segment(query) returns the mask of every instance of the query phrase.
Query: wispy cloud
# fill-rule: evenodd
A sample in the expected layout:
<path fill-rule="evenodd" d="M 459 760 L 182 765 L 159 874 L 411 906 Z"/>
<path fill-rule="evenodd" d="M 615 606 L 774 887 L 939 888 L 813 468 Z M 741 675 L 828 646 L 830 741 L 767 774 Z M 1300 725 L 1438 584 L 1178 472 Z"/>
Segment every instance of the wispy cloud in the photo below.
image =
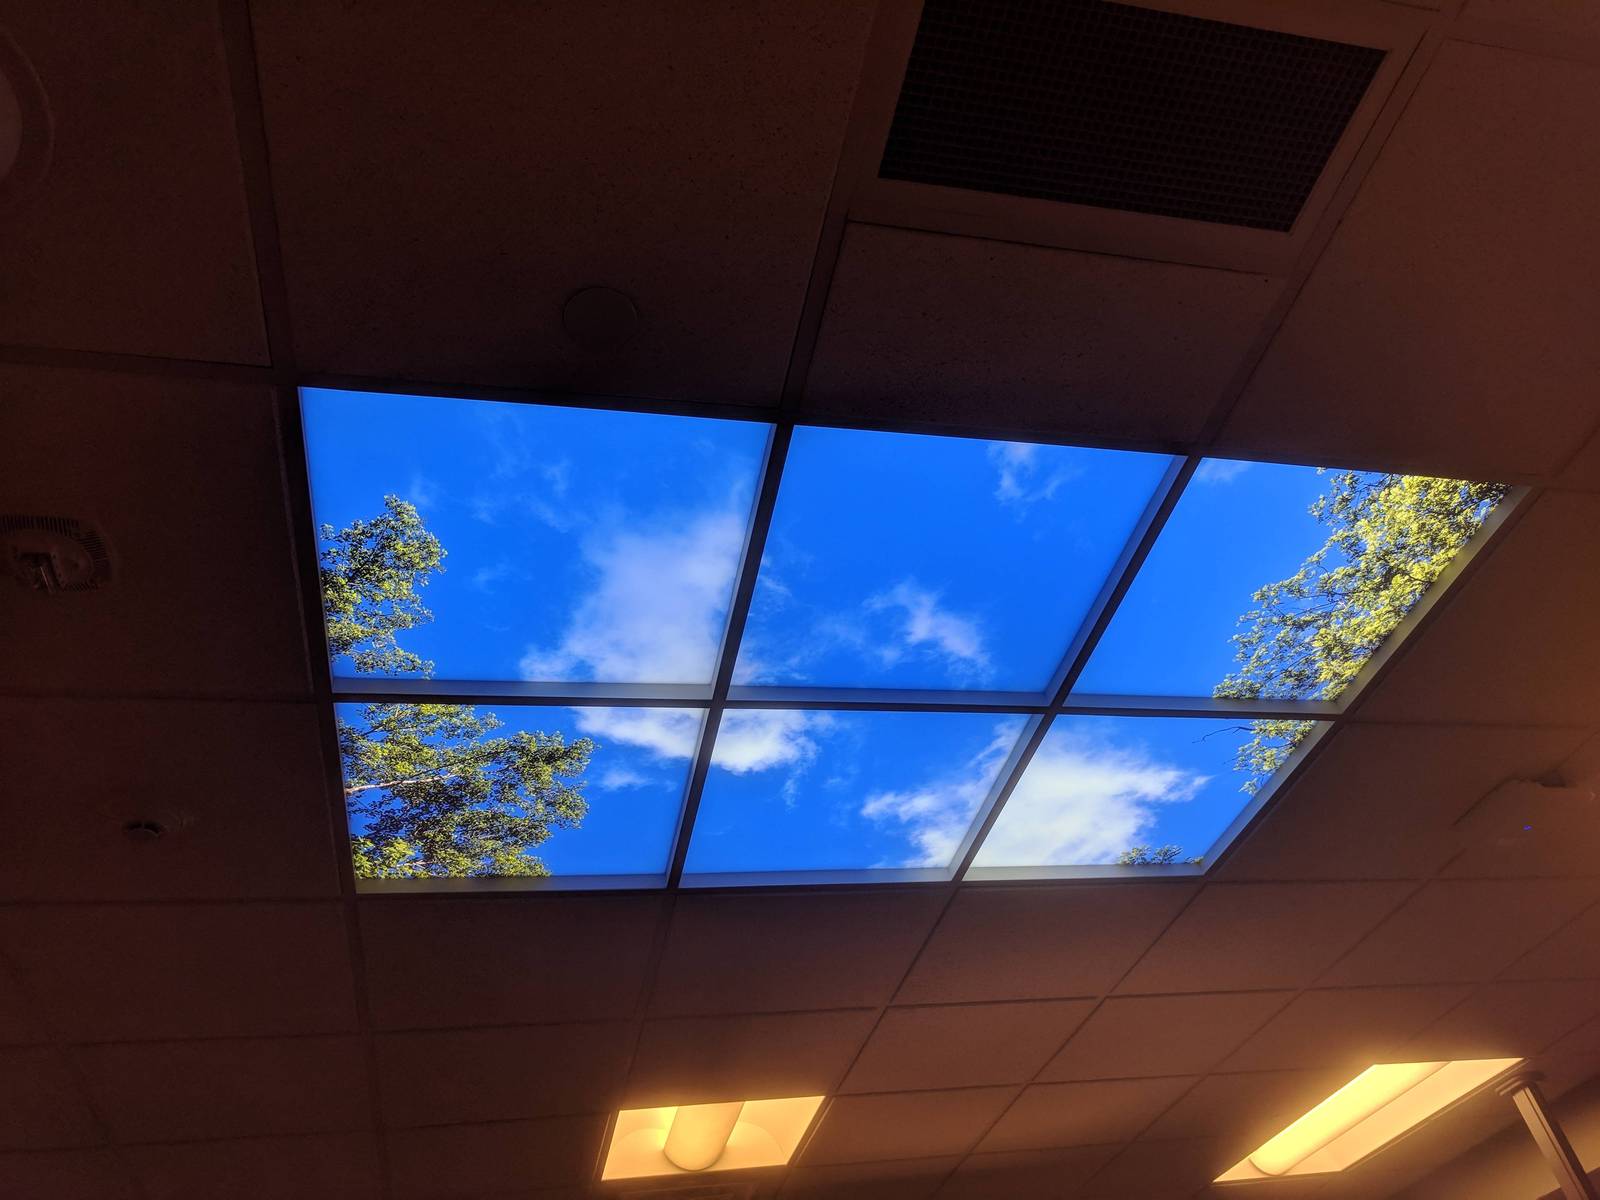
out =
<path fill-rule="evenodd" d="M 605 790 L 627 790 L 661 784 L 660 780 L 645 775 L 637 771 L 626 768 L 612 768 L 602 772 L 596 780 L 598 787 Z"/>
<path fill-rule="evenodd" d="M 1004 504 L 1023 510 L 1038 502 L 1053 499 L 1061 487 L 1078 473 L 1074 470 L 1058 468 L 1052 471 L 1043 471 L 1039 445 L 1025 443 L 993 442 L 988 445 L 987 456 L 998 472 L 994 496 Z"/>
<path fill-rule="evenodd" d="M 515 575 L 517 571 L 511 561 L 503 559 L 481 567 L 474 571 L 470 578 L 471 585 L 477 589 L 487 591 Z"/>
<path fill-rule="evenodd" d="M 1071 732 L 1049 736 L 1038 750 L 976 858 L 977 865 L 1094 864 L 1113 861 L 1119 853 L 1140 842 L 1158 820 L 1158 806 L 1194 800 L 1211 778 L 1158 760 L 1141 747 L 1113 744 Z"/>
<path fill-rule="evenodd" d="M 981 629 L 975 620 L 943 608 L 940 595 L 920 586 L 912 579 L 904 579 L 887 591 L 867 599 L 866 606 L 870 611 L 895 613 L 899 619 L 897 633 L 902 646 L 882 646 L 878 652 L 887 664 L 896 661 L 907 650 L 920 649 L 935 653 L 954 665 L 980 675 L 989 669 L 990 663 Z"/>
<path fill-rule="evenodd" d="M 437 482 L 419 473 L 413 473 L 408 484 L 405 498 L 420 510 L 429 510 L 437 505 L 441 492 Z"/>
<path fill-rule="evenodd" d="M 813 733 L 827 724 L 820 715 L 793 711 L 731 710 L 724 713 L 712 756 L 712 764 L 739 776 L 780 767 L 800 768 L 811 761 L 818 749 Z M 578 730 L 603 742 L 610 741 L 644 749 L 664 760 L 689 760 L 697 747 L 704 714 L 697 710 L 664 708 L 632 709 L 586 707 L 572 710 Z"/>
<path fill-rule="evenodd" d="M 881 824 L 896 823 L 902 826 L 913 851 L 898 866 L 945 866 L 950 863 L 977 810 L 992 785 L 1018 734 L 1014 722 L 998 725 L 991 742 L 956 773 L 912 789 L 874 793 L 865 800 L 860 810 L 862 816 Z"/>
<path fill-rule="evenodd" d="M 1231 483 L 1253 466 L 1250 462 L 1224 459 L 1205 459 L 1192 476 L 1194 483 L 1210 485 L 1223 485 Z"/>

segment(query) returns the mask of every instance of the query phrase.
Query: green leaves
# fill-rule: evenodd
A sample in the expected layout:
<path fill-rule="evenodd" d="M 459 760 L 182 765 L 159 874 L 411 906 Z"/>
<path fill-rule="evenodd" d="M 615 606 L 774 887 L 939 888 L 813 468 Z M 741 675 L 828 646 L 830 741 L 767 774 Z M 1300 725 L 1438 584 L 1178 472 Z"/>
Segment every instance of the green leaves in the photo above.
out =
<path fill-rule="evenodd" d="M 444 553 L 436 536 L 427 531 L 414 505 L 392 495 L 384 497 L 385 514 L 370 521 L 358 521 L 338 532 L 324 524 L 319 533 L 325 545 L 318 556 L 327 635 L 332 655 L 350 655 L 360 673 L 431 675 L 432 664 L 397 646 L 396 633 L 430 621 L 433 615 L 422 603 L 418 593 L 434 570 L 441 570 Z"/>
<path fill-rule="evenodd" d="M 1354 680 L 1361 668 L 1445 569 L 1508 491 L 1505 485 L 1407 475 L 1342 472 L 1331 475 L 1329 491 L 1312 505 L 1310 512 L 1328 531 L 1327 540 L 1291 577 L 1265 586 L 1253 594 L 1254 607 L 1239 619 L 1243 629 L 1233 637 L 1240 668 L 1216 686 L 1215 696 L 1234 699 L 1334 699 Z M 1313 726 L 1309 721 L 1259 720 L 1251 723 L 1252 738 L 1239 751 L 1238 766 L 1252 775 L 1244 789 L 1252 792 L 1283 763 Z"/>
<path fill-rule="evenodd" d="M 507 737 L 493 736 L 503 722 L 470 706 L 444 703 L 399 703 L 364 705 L 359 721 L 336 720 L 347 807 L 355 828 L 350 845 L 358 878 L 402 878 L 548 875 L 548 867 L 531 852 L 558 829 L 578 827 L 587 811 L 581 780 L 596 746 L 585 737 L 568 744 L 562 735 L 519 731 Z M 419 594 L 446 554 L 413 505 L 388 495 L 383 516 L 336 531 L 324 525 L 320 569 L 328 641 L 334 656 L 348 654 L 361 673 L 431 675 L 433 664 L 400 647 L 395 635 L 433 619 Z"/>

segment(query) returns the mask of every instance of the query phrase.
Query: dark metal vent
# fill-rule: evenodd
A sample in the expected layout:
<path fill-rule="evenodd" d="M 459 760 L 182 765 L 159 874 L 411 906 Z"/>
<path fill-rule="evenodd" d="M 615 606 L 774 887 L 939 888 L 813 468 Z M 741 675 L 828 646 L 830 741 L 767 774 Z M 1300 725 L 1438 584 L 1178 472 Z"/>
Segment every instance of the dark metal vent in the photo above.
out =
<path fill-rule="evenodd" d="M 1281 231 L 1290 229 L 1385 55 L 1385 51 L 1097 0 L 927 0 L 880 169 L 882 178 Z"/>

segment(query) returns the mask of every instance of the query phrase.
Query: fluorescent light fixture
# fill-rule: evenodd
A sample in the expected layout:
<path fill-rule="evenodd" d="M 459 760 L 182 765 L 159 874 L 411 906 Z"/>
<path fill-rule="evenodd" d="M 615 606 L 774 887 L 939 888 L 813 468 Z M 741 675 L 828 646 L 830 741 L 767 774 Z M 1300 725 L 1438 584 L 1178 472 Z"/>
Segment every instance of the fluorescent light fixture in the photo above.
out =
<path fill-rule="evenodd" d="M 1521 1062 L 1520 1058 L 1379 1064 L 1371 1066 L 1255 1150 L 1217 1179 L 1219 1183 L 1280 1178 L 1341 1171 L 1360 1162 L 1417 1125 L 1486 1084 Z"/>
<path fill-rule="evenodd" d="M 613 1127 L 601 1177 L 606 1180 L 779 1166 L 788 1163 L 825 1097 L 814 1096 L 621 1110 Z"/>

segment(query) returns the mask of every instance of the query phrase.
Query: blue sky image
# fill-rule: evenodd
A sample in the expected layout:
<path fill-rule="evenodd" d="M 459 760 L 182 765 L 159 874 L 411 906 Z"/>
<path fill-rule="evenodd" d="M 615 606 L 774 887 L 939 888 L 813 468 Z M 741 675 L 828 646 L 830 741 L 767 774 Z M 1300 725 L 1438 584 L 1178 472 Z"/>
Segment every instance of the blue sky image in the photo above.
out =
<path fill-rule="evenodd" d="M 707 683 L 711 679 L 770 429 L 759 423 L 476 401 L 309 390 L 302 395 L 316 520 L 337 527 L 381 513 L 386 493 L 410 499 L 446 549 L 445 567 L 423 594 L 436 620 L 400 635 L 400 645 L 436 662 L 436 679 Z M 795 431 L 737 665 L 737 683 L 1032 691 L 1045 686 L 1171 461 L 1162 455 L 804 427 Z M 1026 721 L 1018 716 L 733 709 L 725 713 L 687 860 L 690 873 L 945 865 Z M 1310 469 L 1218 462 L 1201 466 L 1079 686 L 1082 691 L 1205 696 L 1232 667 L 1230 636 L 1255 587 L 1290 574 L 1323 537 L 1305 510 L 1327 482 Z M 1105 862 L 1130 844 L 1172 842 L 1200 854 L 1246 800 L 1231 758 L 1245 734 L 1216 720 L 1080 718 L 1058 721 L 979 862 Z M 556 833 L 538 852 L 557 874 L 656 873 L 664 864 L 703 714 L 683 709 L 501 707 L 509 729 L 558 730 L 599 744 L 583 786 L 591 808 L 581 829 Z"/>

